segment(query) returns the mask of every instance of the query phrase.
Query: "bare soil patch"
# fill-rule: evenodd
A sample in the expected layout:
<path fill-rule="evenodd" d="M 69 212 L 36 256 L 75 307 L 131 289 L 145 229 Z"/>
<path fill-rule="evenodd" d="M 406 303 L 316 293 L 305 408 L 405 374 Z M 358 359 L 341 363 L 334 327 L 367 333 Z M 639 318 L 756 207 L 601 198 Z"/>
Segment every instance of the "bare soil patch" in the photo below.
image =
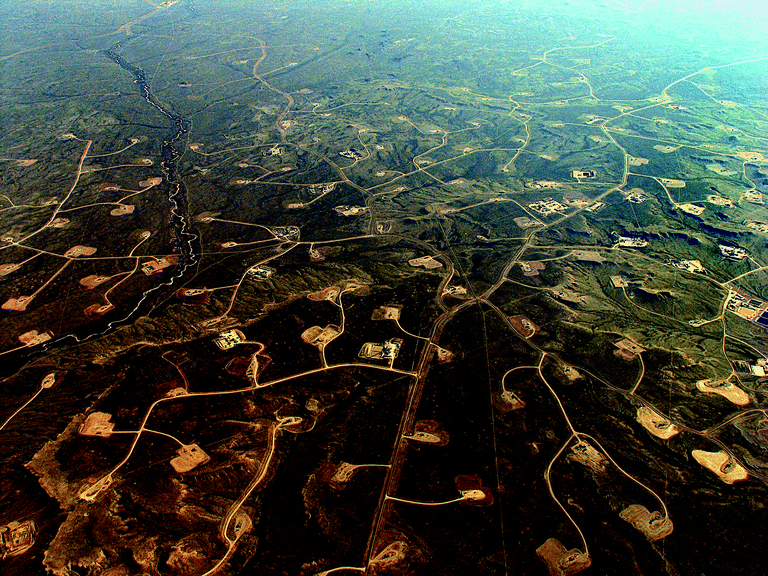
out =
<path fill-rule="evenodd" d="M 660 178 L 660 180 L 663 184 L 669 188 L 684 188 L 686 185 L 685 181 L 677 179 Z"/>
<path fill-rule="evenodd" d="M 701 380 L 696 383 L 697 390 L 706 393 L 713 393 L 721 395 L 729 401 L 738 406 L 743 407 L 750 404 L 750 397 L 746 392 L 734 384 L 730 382 L 707 380 Z"/>
<path fill-rule="evenodd" d="M 443 263 L 435 259 L 431 255 L 415 258 L 408 261 L 409 265 L 416 267 L 422 267 L 426 269 L 437 269 L 443 267 Z"/>
<path fill-rule="evenodd" d="M 536 550 L 536 554 L 546 563 L 549 569 L 551 576 L 568 576 L 583 571 L 591 565 L 591 558 L 577 549 L 568 550 L 562 545 L 558 539 L 550 538 Z"/>
<path fill-rule="evenodd" d="M 162 183 L 163 177 L 153 177 L 139 182 L 139 187 L 144 188 L 150 187 L 152 186 L 156 186 Z"/>
<path fill-rule="evenodd" d="M 739 157 L 751 162 L 756 162 L 765 160 L 764 154 L 757 152 L 739 152 L 738 155 Z"/>
<path fill-rule="evenodd" d="M 404 305 L 394 304 L 392 305 L 383 305 L 373 311 L 372 316 L 372 320 L 399 320 Z"/>
<path fill-rule="evenodd" d="M 110 216 L 119 216 L 131 214 L 135 211 L 135 205 L 130 205 L 122 204 L 110 211 Z"/>
<path fill-rule="evenodd" d="M 36 330 L 31 330 L 24 333 L 18 337 L 19 341 L 27 346 L 34 346 L 51 340 L 53 335 L 49 332 L 43 332 L 41 333 Z"/>
<path fill-rule="evenodd" d="M 111 420 L 112 416 L 108 413 L 100 412 L 91 412 L 79 429 L 79 434 L 85 436 L 95 436 L 107 438 L 112 436 L 115 424 Z"/>
<path fill-rule="evenodd" d="M 0 265 L 0 276 L 4 276 L 20 268 L 20 264 L 10 263 L 11 264 L 6 264 Z"/>
<path fill-rule="evenodd" d="M 179 448 L 177 452 L 178 456 L 170 460 L 171 465 L 177 473 L 184 473 L 189 471 L 210 461 L 210 457 L 196 444 L 190 444 Z"/>
<path fill-rule="evenodd" d="M 653 435 L 664 440 L 671 438 L 679 433 L 679 429 L 666 418 L 652 409 L 645 406 L 638 408 L 636 420 Z"/>
<path fill-rule="evenodd" d="M 307 295 L 307 298 L 313 301 L 329 301 L 336 302 L 338 297 L 341 290 L 339 286 L 334 285 L 319 291 L 313 292 Z"/>
<path fill-rule="evenodd" d="M 322 348 L 339 336 L 341 333 L 340 327 L 330 324 L 324 328 L 317 326 L 313 326 L 304 331 L 301 335 L 302 340 L 306 343 L 310 344 L 319 348 Z"/>
<path fill-rule="evenodd" d="M 64 255 L 65 256 L 70 258 L 74 258 L 82 256 L 90 256 L 96 253 L 97 249 L 98 248 L 85 246 L 77 245 L 69 249 Z"/>
<path fill-rule="evenodd" d="M 24 312 L 27 306 L 32 300 L 32 296 L 18 296 L 20 297 L 12 298 L 8 299 L 2 306 L 2 310 L 14 312 Z"/>
<path fill-rule="evenodd" d="M 537 261 L 532 261 L 528 262 L 520 262 L 521 267 L 523 272 L 525 276 L 530 277 L 538 276 L 541 271 L 545 269 L 545 264 L 541 262 Z"/>
<path fill-rule="evenodd" d="M 606 472 L 608 461 L 605 456 L 585 441 L 579 441 L 571 447 L 571 454 L 568 455 L 568 459 L 578 462 L 590 468 L 595 472 Z"/>
<path fill-rule="evenodd" d="M 517 315 L 508 317 L 509 322 L 513 329 L 522 337 L 526 339 L 530 338 L 538 332 L 539 326 L 523 315 Z"/>
<path fill-rule="evenodd" d="M 739 481 L 743 481 L 748 479 L 749 475 L 746 469 L 739 464 L 732 461 L 730 457 L 725 451 L 711 452 L 700 450 L 693 450 L 692 455 L 697 462 L 717 475 L 721 480 L 727 484 L 732 484 Z"/>
<path fill-rule="evenodd" d="M 662 515 L 660 512 L 650 513 L 644 506 L 636 504 L 632 504 L 620 512 L 620 517 L 630 523 L 634 527 L 640 531 L 651 541 L 656 541 L 670 535 L 673 531 L 673 525 L 671 519 Z"/>
<path fill-rule="evenodd" d="M 86 316 L 92 318 L 96 318 L 101 316 L 115 309 L 114 305 L 108 304 L 93 304 L 85 309 L 84 312 Z"/>
<path fill-rule="evenodd" d="M 484 507 L 492 505 L 494 501 L 494 496 L 492 491 L 489 487 L 483 486 L 480 476 L 476 475 L 459 475 L 455 477 L 455 485 L 458 491 L 465 497 L 464 504 L 473 506 Z"/>
<path fill-rule="evenodd" d="M 93 275 L 89 275 L 79 280 L 79 284 L 87 289 L 91 290 L 106 282 L 110 280 L 111 277 L 107 276 Z"/>

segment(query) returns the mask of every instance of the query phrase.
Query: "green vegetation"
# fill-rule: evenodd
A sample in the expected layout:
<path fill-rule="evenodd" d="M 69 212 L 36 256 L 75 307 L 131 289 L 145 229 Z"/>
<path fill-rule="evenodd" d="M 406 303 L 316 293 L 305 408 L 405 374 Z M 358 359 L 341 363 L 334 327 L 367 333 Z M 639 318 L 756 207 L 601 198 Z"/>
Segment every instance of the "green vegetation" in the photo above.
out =
<path fill-rule="evenodd" d="M 35 543 L 8 558 L 8 574 L 200 576 L 218 574 L 544 574 L 552 538 L 597 573 L 700 575 L 716 565 L 721 574 L 755 574 L 764 569 L 761 507 L 767 489 L 765 392 L 768 388 L 768 147 L 767 55 L 761 51 L 759 17 L 661 3 L 501 3 L 488 0 L 198 2 L 34 0 L 0 8 L 0 250 L 2 393 L 0 397 L 0 527 L 32 519 Z M 675 526 L 660 548 L 618 514 L 634 503 Z"/>

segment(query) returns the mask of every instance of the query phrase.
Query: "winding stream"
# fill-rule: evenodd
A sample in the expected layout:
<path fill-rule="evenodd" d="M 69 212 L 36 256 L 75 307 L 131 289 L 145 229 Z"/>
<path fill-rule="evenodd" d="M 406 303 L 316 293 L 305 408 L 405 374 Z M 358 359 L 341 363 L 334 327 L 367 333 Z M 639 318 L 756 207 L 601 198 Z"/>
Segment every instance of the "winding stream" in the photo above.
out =
<path fill-rule="evenodd" d="M 112 48 L 103 52 L 109 59 L 133 76 L 145 101 L 169 120 L 171 132 L 162 140 L 160 168 L 169 187 L 168 199 L 171 206 L 170 215 L 170 223 L 174 234 L 173 245 L 174 250 L 179 256 L 179 264 L 165 281 L 145 291 L 132 309 L 119 319 L 110 321 L 103 330 L 84 334 L 70 333 L 55 339 L 46 346 L 37 348 L 29 354 L 36 354 L 45 350 L 70 338 L 80 342 L 88 341 L 106 334 L 118 327 L 131 323 L 139 316 L 149 312 L 150 297 L 161 289 L 169 287 L 184 276 L 188 269 L 197 265 L 200 256 L 198 244 L 199 236 L 190 225 L 187 213 L 187 191 L 178 171 L 178 162 L 181 156 L 178 146 L 190 129 L 191 121 L 166 107 L 155 99 L 144 71 L 130 63 L 119 52 L 122 43 L 118 43 Z"/>
<path fill-rule="evenodd" d="M 122 46 L 119 42 L 114 48 L 105 51 L 105 55 L 127 72 L 133 75 L 142 95 L 148 104 L 153 107 L 168 119 L 174 132 L 172 136 L 164 138 L 161 150 L 161 167 L 166 180 L 170 187 L 169 200 L 172 204 L 171 221 L 174 231 L 176 248 L 180 251 L 182 273 L 188 266 L 197 262 L 198 256 L 194 248 L 194 244 L 197 239 L 197 235 L 191 231 L 186 215 L 186 188 L 178 173 L 178 161 L 181 155 L 176 145 L 188 133 L 191 126 L 191 121 L 179 115 L 164 106 L 155 99 L 150 88 L 145 72 L 127 61 L 117 51 Z"/>

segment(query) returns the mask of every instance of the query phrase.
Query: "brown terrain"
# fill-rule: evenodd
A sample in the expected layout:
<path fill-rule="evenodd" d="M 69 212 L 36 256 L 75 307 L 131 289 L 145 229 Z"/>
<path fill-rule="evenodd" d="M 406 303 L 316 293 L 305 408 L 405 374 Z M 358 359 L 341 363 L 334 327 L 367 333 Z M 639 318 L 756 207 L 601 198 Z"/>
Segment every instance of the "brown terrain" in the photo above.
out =
<path fill-rule="evenodd" d="M 652 409 L 645 406 L 638 408 L 636 420 L 653 435 L 664 440 L 667 440 L 678 434 L 679 430 L 677 426 L 673 424 L 667 419 Z"/>
<path fill-rule="evenodd" d="M 327 300 L 329 301 L 336 302 L 336 301 L 341 290 L 340 290 L 339 286 L 333 285 L 322 290 L 311 293 L 307 295 L 307 298 L 313 301 L 323 301 Z"/>
<path fill-rule="evenodd" d="M 132 214 L 135 210 L 135 206 L 133 205 L 120 204 L 118 207 L 110 211 L 110 216 L 119 216 Z"/>
<path fill-rule="evenodd" d="M 85 309 L 84 312 L 87 317 L 94 318 L 102 316 L 102 315 L 115 309 L 114 305 L 108 304 L 93 304 Z"/>
<path fill-rule="evenodd" d="M 432 420 L 420 420 L 415 423 L 413 435 L 406 437 L 414 442 L 430 444 L 438 447 L 445 446 L 448 442 L 450 437 L 448 432 L 444 430 L 439 422 Z"/>
<path fill-rule="evenodd" d="M 0 265 L 0 276 L 4 276 L 20 268 L 20 264 L 11 263 L 7 264 Z"/>
<path fill-rule="evenodd" d="M 79 428 L 79 434 L 85 436 L 97 436 L 107 438 L 112 435 L 114 427 L 114 422 L 111 422 L 111 415 L 103 412 L 94 412 L 89 414 L 85 421 Z"/>
<path fill-rule="evenodd" d="M 176 472 L 181 474 L 189 471 L 210 461 L 210 457 L 196 444 L 190 444 L 179 448 L 177 457 L 171 459 L 170 463 Z"/>
<path fill-rule="evenodd" d="M 301 337 L 304 342 L 321 348 L 328 344 L 341 334 L 340 327 L 330 324 L 324 328 L 317 326 L 313 326 L 304 331 L 301 335 Z"/>
<path fill-rule="evenodd" d="M 696 382 L 696 388 L 703 393 L 714 393 L 722 396 L 735 405 L 742 407 L 750 405 L 750 397 L 746 392 L 731 382 L 710 380 L 700 380 Z"/>
<path fill-rule="evenodd" d="M 97 252 L 97 248 L 77 245 L 68 250 L 64 255 L 65 256 L 70 258 L 74 258 L 82 256 L 91 256 Z"/>
<path fill-rule="evenodd" d="M 476 475 L 459 475 L 454 478 L 456 489 L 465 497 L 464 504 L 473 506 L 484 507 L 492 505 L 494 501 L 493 493 L 491 489 L 482 485 L 482 481 L 480 477 Z"/>
<path fill-rule="evenodd" d="M 551 576 L 569 576 L 575 574 L 584 570 L 591 565 L 591 558 L 586 554 L 577 549 L 567 550 L 556 538 L 550 538 L 536 550 L 537 555 L 546 563 L 549 569 Z"/>
<path fill-rule="evenodd" d="M 435 259 L 432 256 L 428 255 L 426 256 L 410 259 L 408 262 L 411 266 L 416 267 L 422 267 L 428 269 L 434 269 L 443 268 L 443 263 Z"/>
<path fill-rule="evenodd" d="M 629 338 L 625 338 L 620 341 L 615 343 L 614 344 L 618 350 L 614 351 L 615 355 L 625 360 L 630 361 L 646 350 L 644 348 Z"/>
<path fill-rule="evenodd" d="M 4 310 L 14 312 L 24 312 L 27 306 L 32 300 L 32 296 L 20 296 L 15 298 L 11 298 L 4 303 L 1 308 Z"/>
<path fill-rule="evenodd" d="M 692 457 L 703 466 L 713 472 L 726 484 L 732 484 L 736 482 L 747 480 L 749 475 L 746 469 L 736 462 L 732 461 L 730 457 L 725 451 L 713 452 L 709 452 L 701 450 L 692 450 Z"/>
<path fill-rule="evenodd" d="M 523 315 L 516 315 L 507 318 L 513 329 L 522 337 L 526 339 L 530 338 L 538 332 L 539 326 Z"/>
<path fill-rule="evenodd" d="M 23 344 L 30 346 L 34 346 L 48 341 L 52 339 L 53 334 L 50 332 L 44 332 L 40 333 L 36 330 L 31 330 L 26 332 L 18 337 L 19 341 Z"/>
<path fill-rule="evenodd" d="M 159 185 L 162 181 L 162 177 L 155 177 L 145 180 L 139 181 L 139 188 L 147 188 L 153 186 Z"/>
<path fill-rule="evenodd" d="M 373 311 L 371 319 L 374 320 L 399 320 L 403 306 L 396 304 L 391 305 L 383 305 Z"/>
<path fill-rule="evenodd" d="M 111 277 L 108 276 L 90 275 L 80 279 L 78 283 L 87 289 L 91 290 L 106 282 L 110 280 Z"/>
<path fill-rule="evenodd" d="M 605 472 L 607 468 L 607 460 L 605 456 L 588 443 L 580 440 L 570 448 L 572 453 L 567 457 L 571 460 L 578 462 L 587 466 L 595 472 Z"/>
<path fill-rule="evenodd" d="M 673 531 L 673 525 L 670 518 L 663 516 L 660 512 L 651 513 L 643 505 L 632 504 L 620 512 L 620 517 L 630 523 L 634 527 L 640 531 L 651 541 L 656 541 L 670 535 Z"/>
<path fill-rule="evenodd" d="M 520 264 L 522 269 L 525 276 L 530 277 L 538 276 L 540 272 L 545 269 L 545 264 L 541 262 L 537 261 L 531 261 L 527 262 L 521 262 Z"/>

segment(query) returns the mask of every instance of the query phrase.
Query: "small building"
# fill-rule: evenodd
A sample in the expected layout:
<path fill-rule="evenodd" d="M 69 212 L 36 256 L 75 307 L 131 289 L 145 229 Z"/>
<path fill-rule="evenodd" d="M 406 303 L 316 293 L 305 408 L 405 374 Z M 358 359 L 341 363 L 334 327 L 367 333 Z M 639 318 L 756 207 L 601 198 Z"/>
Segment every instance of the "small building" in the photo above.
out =
<path fill-rule="evenodd" d="M 585 208 L 585 210 L 586 210 L 593 213 L 598 211 L 606 205 L 602 202 L 596 202 Z"/>
<path fill-rule="evenodd" d="M 619 275 L 609 277 L 614 288 L 625 288 L 629 286 L 628 280 L 624 277 Z"/>
<path fill-rule="evenodd" d="M 390 305 L 384 305 L 379 307 L 373 311 L 371 319 L 374 320 L 394 320 L 399 321 L 403 307 L 403 305 L 397 304 L 392 304 Z"/>
<path fill-rule="evenodd" d="M 722 255 L 726 258 L 731 260 L 738 261 L 745 259 L 747 255 L 746 251 L 742 248 L 738 247 L 719 244 L 719 248 Z"/>
<path fill-rule="evenodd" d="M 728 296 L 726 309 L 749 321 L 759 321 L 768 308 L 768 303 L 762 300 L 754 298 L 747 294 L 739 290 L 730 290 Z"/>
<path fill-rule="evenodd" d="M 35 541 L 36 531 L 36 523 L 32 520 L 26 520 L 24 521 L 14 521 L 6 525 L 0 527 L 0 558 L 4 559 L 20 555 L 30 549 L 33 545 Z"/>
<path fill-rule="evenodd" d="M 354 216 L 365 213 L 368 207 L 362 206 L 340 205 L 335 207 L 335 211 L 340 215 L 345 216 Z"/>
<path fill-rule="evenodd" d="M 361 159 L 364 157 L 361 152 L 354 148 L 350 148 L 346 150 L 339 153 L 340 156 L 347 158 L 356 160 Z"/>
<path fill-rule="evenodd" d="M 276 226 L 269 229 L 277 239 L 287 241 L 295 241 L 299 239 L 300 229 L 296 226 Z"/>
<path fill-rule="evenodd" d="M 274 146 L 263 152 L 263 156 L 266 157 L 282 156 L 284 152 L 284 149 L 280 146 Z"/>
<path fill-rule="evenodd" d="M 545 269 L 545 263 L 538 261 L 521 261 L 520 265 L 524 275 L 528 277 L 532 277 L 540 275 L 540 271 Z"/>
<path fill-rule="evenodd" d="M 310 194 L 315 195 L 323 195 L 328 193 L 334 190 L 336 186 L 335 182 L 331 183 L 327 183 L 311 184 L 308 188 Z"/>
<path fill-rule="evenodd" d="M 382 343 L 373 343 L 369 342 L 364 344 L 360 350 L 358 356 L 362 358 L 373 359 L 394 360 L 398 355 L 403 342 L 403 339 L 395 338 Z"/>
<path fill-rule="evenodd" d="M 646 349 L 629 338 L 625 338 L 613 344 L 617 349 L 614 353 L 619 357 L 628 361 L 632 360 L 640 354 L 646 351 Z"/>
<path fill-rule="evenodd" d="M 53 337 L 53 332 L 47 331 L 41 333 L 36 330 L 31 330 L 26 332 L 18 337 L 19 341 L 29 347 L 39 345 L 50 341 Z"/>
<path fill-rule="evenodd" d="M 764 234 L 768 234 L 768 224 L 762 222 L 752 221 L 748 221 L 744 223 L 748 228 Z"/>
<path fill-rule="evenodd" d="M 527 206 L 532 210 L 537 212 L 545 216 L 556 214 L 562 214 L 568 211 L 568 206 L 567 206 L 552 198 L 545 198 L 545 199 L 531 203 Z"/>
<path fill-rule="evenodd" d="M 636 248 L 640 248 L 648 246 L 648 241 L 639 238 L 620 236 L 618 236 L 617 246 L 621 247 Z"/>
<path fill-rule="evenodd" d="M 264 281 L 270 278 L 276 271 L 275 269 L 267 266 L 261 265 L 256 265 L 248 269 L 246 273 L 248 277 L 254 280 L 260 281 Z"/>
<path fill-rule="evenodd" d="M 218 338 L 214 339 L 214 343 L 222 350 L 228 350 L 241 343 L 246 341 L 246 338 L 242 331 L 236 329 L 232 329 L 221 333 Z"/>
<path fill-rule="evenodd" d="M 670 264 L 676 268 L 690 272 L 697 273 L 706 273 L 706 267 L 705 269 L 699 260 L 681 260 L 679 261 L 674 261 Z"/>
<path fill-rule="evenodd" d="M 148 276 L 158 275 L 168 268 L 177 264 L 177 258 L 173 255 L 168 257 L 163 257 L 147 261 L 141 267 L 143 273 Z"/>
<path fill-rule="evenodd" d="M 634 188 L 628 191 L 622 190 L 620 191 L 629 202 L 637 204 L 640 204 L 646 201 L 650 196 L 642 189 L 638 188 Z"/>

